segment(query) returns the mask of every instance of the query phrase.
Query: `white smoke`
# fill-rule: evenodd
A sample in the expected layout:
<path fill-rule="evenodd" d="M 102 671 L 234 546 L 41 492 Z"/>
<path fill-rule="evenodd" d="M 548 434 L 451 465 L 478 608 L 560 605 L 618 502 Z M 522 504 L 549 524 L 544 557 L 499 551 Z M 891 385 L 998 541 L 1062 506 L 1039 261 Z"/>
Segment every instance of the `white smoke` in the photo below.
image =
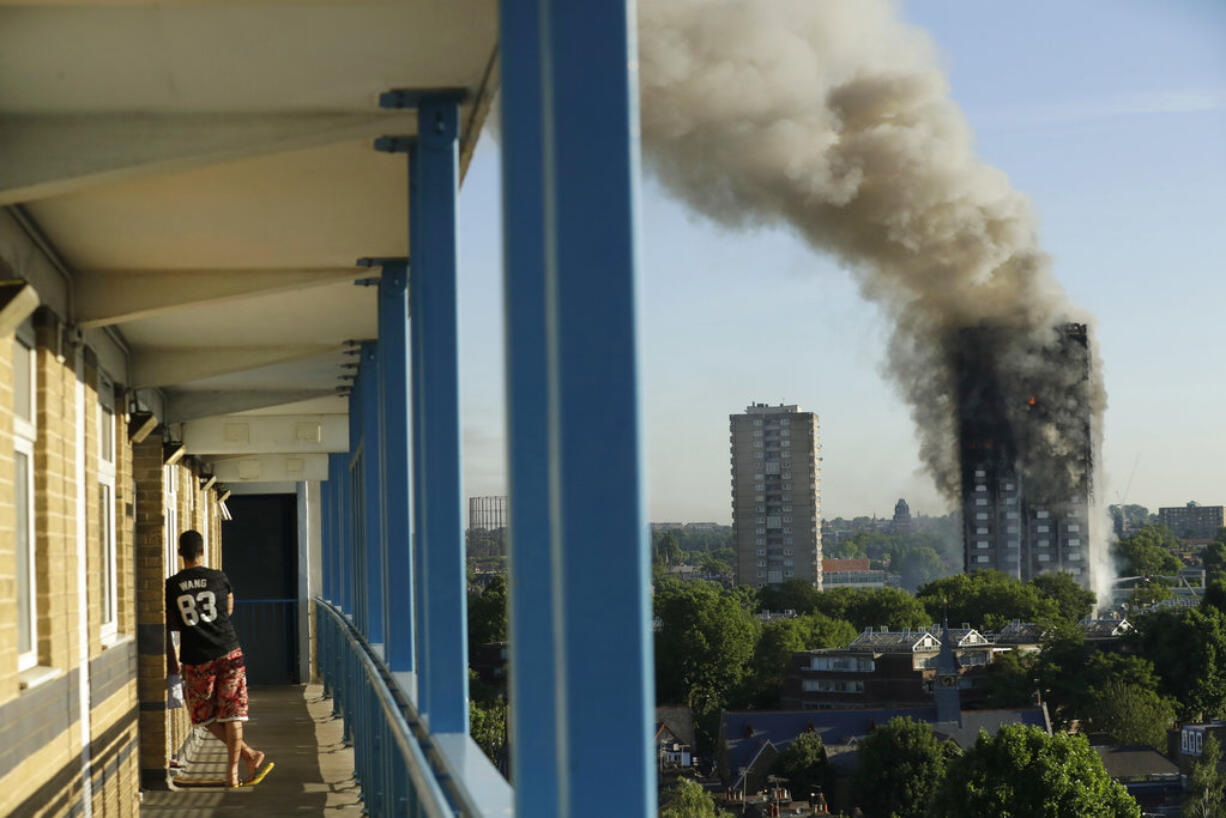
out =
<path fill-rule="evenodd" d="M 1084 405 L 1091 405 L 1095 455 L 1105 401 L 1097 355 L 1092 350 L 1090 382 L 1077 384 L 1084 372 L 1056 371 L 1057 324 L 1087 320 L 1064 296 L 1040 247 L 1030 201 L 1011 186 L 1005 174 L 975 157 L 971 129 L 949 95 L 949 86 L 927 34 L 899 20 L 897 4 L 886 0 L 648 0 L 639 7 L 641 118 L 645 163 L 670 191 L 698 211 L 730 227 L 787 224 L 816 248 L 837 257 L 856 277 L 864 296 L 884 309 L 895 324 L 885 368 L 910 407 L 918 430 L 921 460 L 951 501 L 960 493 L 952 345 L 959 329 L 984 325 L 1008 327 L 1017 344 L 996 351 L 1009 404 L 1023 407 L 1029 395 L 1043 395 L 1047 420 L 1019 457 L 1021 463 L 1056 464 L 1049 483 L 1086 482 Z"/>

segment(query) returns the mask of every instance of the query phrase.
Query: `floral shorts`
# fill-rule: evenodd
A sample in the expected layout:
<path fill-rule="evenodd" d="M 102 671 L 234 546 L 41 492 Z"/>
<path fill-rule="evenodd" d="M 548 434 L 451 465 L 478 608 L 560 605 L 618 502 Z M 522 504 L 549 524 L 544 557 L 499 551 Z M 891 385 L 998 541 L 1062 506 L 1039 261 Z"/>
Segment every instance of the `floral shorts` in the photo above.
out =
<path fill-rule="evenodd" d="M 221 657 L 200 665 L 181 665 L 186 704 L 193 724 L 206 725 L 212 722 L 243 721 L 248 720 L 248 696 L 243 651 L 239 648 Z"/>

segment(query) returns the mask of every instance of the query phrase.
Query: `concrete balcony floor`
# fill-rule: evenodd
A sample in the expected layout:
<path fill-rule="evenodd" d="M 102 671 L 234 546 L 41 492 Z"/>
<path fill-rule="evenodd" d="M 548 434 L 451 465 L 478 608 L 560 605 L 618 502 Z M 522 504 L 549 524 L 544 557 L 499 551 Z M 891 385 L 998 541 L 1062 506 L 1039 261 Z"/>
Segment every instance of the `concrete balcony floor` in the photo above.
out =
<path fill-rule="evenodd" d="M 301 686 L 254 687 L 250 692 L 250 720 L 244 728 L 252 746 L 266 753 L 276 766 L 260 785 L 233 791 L 194 788 L 160 792 L 145 792 L 141 808 L 141 818 L 209 818 L 213 816 L 329 816 L 333 818 L 356 818 L 363 813 L 358 788 L 353 778 L 353 752 L 342 743 L 342 721 L 331 716 L 331 700 L 323 699 L 320 684 Z M 187 761 L 187 769 L 177 777 L 185 778 L 224 777 L 226 755 L 224 745 L 197 727 L 206 737 Z"/>

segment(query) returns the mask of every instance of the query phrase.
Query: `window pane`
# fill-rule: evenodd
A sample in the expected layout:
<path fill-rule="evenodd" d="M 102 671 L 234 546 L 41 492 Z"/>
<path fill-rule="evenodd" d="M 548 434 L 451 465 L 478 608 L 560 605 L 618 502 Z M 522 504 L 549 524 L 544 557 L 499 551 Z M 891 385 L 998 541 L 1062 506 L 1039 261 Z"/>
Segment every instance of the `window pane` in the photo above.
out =
<path fill-rule="evenodd" d="M 32 410 L 32 380 L 30 348 L 18 339 L 14 343 L 14 358 L 13 362 L 14 378 L 14 411 L 17 416 L 33 423 Z"/>
<path fill-rule="evenodd" d="M 101 407 L 101 426 L 100 433 L 101 455 L 102 460 L 109 463 L 114 462 L 114 416 L 113 412 L 105 407 Z"/>
<path fill-rule="evenodd" d="M 111 487 L 105 484 L 100 484 L 101 533 L 100 537 L 102 552 L 102 596 L 104 604 L 102 615 L 102 624 L 111 624 L 114 620 L 115 601 L 113 580 L 114 574 L 114 560 L 112 506 Z"/>
<path fill-rule="evenodd" d="M 16 519 L 17 575 L 18 638 L 18 653 L 23 654 L 29 652 L 33 645 L 32 624 L 30 615 L 31 607 L 31 585 L 30 580 L 32 563 L 29 510 L 29 461 L 27 455 L 21 452 L 15 452 L 15 493 Z"/>

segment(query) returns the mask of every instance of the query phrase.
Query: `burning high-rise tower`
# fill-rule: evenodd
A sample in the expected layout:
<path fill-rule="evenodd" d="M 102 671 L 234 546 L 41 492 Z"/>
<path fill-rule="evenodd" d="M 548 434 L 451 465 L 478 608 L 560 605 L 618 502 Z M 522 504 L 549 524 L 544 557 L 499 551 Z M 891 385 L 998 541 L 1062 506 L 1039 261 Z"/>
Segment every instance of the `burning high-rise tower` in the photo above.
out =
<path fill-rule="evenodd" d="M 1051 339 L 1020 340 L 1015 329 L 1000 325 L 985 324 L 958 331 L 954 345 L 966 571 L 996 569 L 1023 580 L 1048 571 L 1066 571 L 1088 586 L 1090 582 L 1089 533 L 1089 503 L 1092 484 L 1092 453 L 1089 349 L 1085 324 L 1067 324 L 1057 327 Z"/>

